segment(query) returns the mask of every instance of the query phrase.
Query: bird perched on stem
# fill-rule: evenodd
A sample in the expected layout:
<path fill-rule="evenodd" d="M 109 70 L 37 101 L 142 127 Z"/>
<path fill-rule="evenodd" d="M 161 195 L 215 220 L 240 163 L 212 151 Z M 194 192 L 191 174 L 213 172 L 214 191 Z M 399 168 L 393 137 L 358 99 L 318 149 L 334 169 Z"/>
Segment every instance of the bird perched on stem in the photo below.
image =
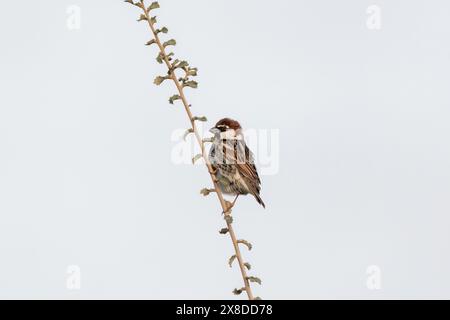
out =
<path fill-rule="evenodd" d="M 223 193 L 229 195 L 234 195 L 235 199 L 231 205 L 230 209 L 233 207 L 239 195 L 245 195 L 250 194 L 254 196 L 257 202 L 265 208 L 265 205 L 260 196 L 260 188 L 261 182 L 254 163 L 254 158 L 253 154 L 246 145 L 239 122 L 228 118 L 223 118 L 209 131 L 214 135 L 209 155 L 209 160 L 213 168 L 215 177 L 220 188 Z"/>

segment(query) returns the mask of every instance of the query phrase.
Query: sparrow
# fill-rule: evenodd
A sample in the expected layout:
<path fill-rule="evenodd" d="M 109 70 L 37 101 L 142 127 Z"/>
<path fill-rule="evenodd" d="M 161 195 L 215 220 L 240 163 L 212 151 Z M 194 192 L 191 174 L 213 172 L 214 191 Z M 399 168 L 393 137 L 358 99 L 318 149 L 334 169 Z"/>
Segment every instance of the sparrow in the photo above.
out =
<path fill-rule="evenodd" d="M 229 208 L 233 207 L 239 195 L 246 195 L 250 194 L 254 196 L 257 202 L 265 208 L 265 205 L 260 196 L 260 189 L 261 182 L 254 163 L 254 156 L 245 143 L 241 126 L 238 121 L 233 120 L 229 118 L 223 118 L 209 131 L 214 135 L 208 159 L 213 169 L 213 173 L 222 192 L 227 195 L 234 195 L 235 199 Z"/>

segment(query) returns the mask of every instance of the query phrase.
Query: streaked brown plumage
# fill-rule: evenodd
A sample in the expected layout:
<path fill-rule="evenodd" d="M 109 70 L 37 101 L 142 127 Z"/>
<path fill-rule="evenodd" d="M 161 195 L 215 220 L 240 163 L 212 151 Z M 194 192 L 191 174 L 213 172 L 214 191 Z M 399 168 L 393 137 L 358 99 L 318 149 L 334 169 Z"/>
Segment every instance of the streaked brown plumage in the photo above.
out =
<path fill-rule="evenodd" d="M 254 164 L 254 158 L 252 153 L 246 145 L 242 133 L 242 129 L 238 121 L 226 118 L 219 121 L 209 132 L 214 133 L 213 143 L 209 155 L 209 160 L 215 171 L 215 175 L 219 185 L 223 193 L 236 196 L 235 201 L 239 195 L 245 195 L 250 194 L 254 196 L 258 203 L 265 207 L 264 203 L 260 196 L 260 186 L 261 182 Z"/>

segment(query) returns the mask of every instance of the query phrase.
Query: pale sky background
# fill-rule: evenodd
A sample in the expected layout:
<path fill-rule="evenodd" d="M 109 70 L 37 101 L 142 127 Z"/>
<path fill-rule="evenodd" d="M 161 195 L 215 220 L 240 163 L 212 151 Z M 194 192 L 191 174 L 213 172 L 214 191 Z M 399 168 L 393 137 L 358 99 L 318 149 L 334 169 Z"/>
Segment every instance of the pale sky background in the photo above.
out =
<path fill-rule="evenodd" d="M 225 115 L 239 119 L 245 128 L 279 130 L 278 173 L 263 176 L 262 196 L 268 207 L 264 211 L 251 197 L 240 199 L 235 210 L 235 227 L 239 237 L 252 241 L 255 250 L 243 254 L 253 267 L 251 274 L 263 279 L 263 286 L 254 285 L 254 294 L 265 299 L 337 298 L 341 299 L 450 298 L 450 92 L 450 3 L 445 0 L 340 0 L 278 1 L 246 0 L 161 0 L 158 17 L 178 42 L 176 54 L 200 69 L 199 90 L 187 92 L 195 114 L 208 116 L 211 124 Z M 135 23 L 140 11 L 121 1 L 102 0 L 4 1 L 0 16 L 0 298 L 34 298 L 85 299 L 109 298 L 168 299 L 234 299 L 231 290 L 242 285 L 238 268 L 229 269 L 226 261 L 233 252 L 230 240 L 217 232 L 224 227 L 217 199 L 200 197 L 199 190 L 211 183 L 203 166 L 175 165 L 171 159 L 173 132 L 188 125 L 180 106 L 170 106 L 166 101 L 174 91 L 171 83 L 158 88 L 151 83 L 164 69 L 155 62 L 156 49 L 143 46 L 149 39 L 147 25 Z M 72 4 L 81 7 L 81 30 L 68 30 L 66 9 Z M 368 6 L 377 5 L 381 10 L 381 30 L 371 30 L 366 26 Z M 81 290 L 69 290 L 66 286 L 69 265 L 78 265 L 81 271 Z M 381 271 L 381 289 L 368 290 L 366 269 L 373 264 Z"/>

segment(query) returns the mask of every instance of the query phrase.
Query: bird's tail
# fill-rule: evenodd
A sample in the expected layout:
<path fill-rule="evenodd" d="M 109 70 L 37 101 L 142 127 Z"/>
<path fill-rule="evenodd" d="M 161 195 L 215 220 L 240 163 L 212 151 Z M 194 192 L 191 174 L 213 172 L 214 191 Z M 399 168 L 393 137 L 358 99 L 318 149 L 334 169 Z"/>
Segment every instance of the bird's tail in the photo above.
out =
<path fill-rule="evenodd" d="M 263 206 L 263 208 L 265 208 L 265 204 L 261 198 L 259 194 L 255 194 L 254 196 L 256 200 L 259 204 Z"/>

